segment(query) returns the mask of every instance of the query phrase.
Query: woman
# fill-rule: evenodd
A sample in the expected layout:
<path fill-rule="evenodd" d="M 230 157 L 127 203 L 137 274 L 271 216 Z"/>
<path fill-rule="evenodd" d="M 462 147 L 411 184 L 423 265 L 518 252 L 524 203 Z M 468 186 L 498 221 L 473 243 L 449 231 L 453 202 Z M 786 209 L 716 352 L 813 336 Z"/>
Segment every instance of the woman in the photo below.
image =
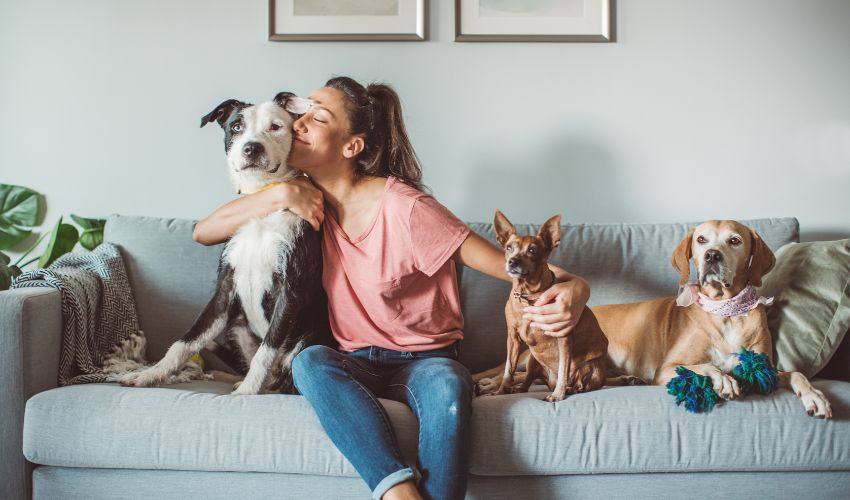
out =
<path fill-rule="evenodd" d="M 309 97 L 317 103 L 293 124 L 294 141 L 289 163 L 307 173 L 312 181 L 294 181 L 230 202 L 196 225 L 195 240 L 208 245 L 225 240 L 249 219 L 287 208 L 319 228 L 323 221 L 323 283 L 328 295 L 330 324 L 340 350 L 314 345 L 301 352 L 292 363 L 295 385 L 313 406 L 327 434 L 369 485 L 374 498 L 462 498 L 466 490 L 472 383 L 467 369 L 457 361 L 457 342 L 463 338 L 461 316 L 454 261 L 507 281 L 503 252 L 475 233 L 422 190 L 420 165 L 405 131 L 399 98 L 390 86 L 373 84 L 365 88 L 348 77 L 333 78 Z M 558 282 L 526 313 L 538 326 L 556 336 L 566 335 L 576 323 L 590 293 L 585 281 L 553 266 Z M 417 468 L 411 468 L 402 460 L 389 419 L 376 397 L 393 399 L 408 404 L 420 422 L 420 431 Z"/>

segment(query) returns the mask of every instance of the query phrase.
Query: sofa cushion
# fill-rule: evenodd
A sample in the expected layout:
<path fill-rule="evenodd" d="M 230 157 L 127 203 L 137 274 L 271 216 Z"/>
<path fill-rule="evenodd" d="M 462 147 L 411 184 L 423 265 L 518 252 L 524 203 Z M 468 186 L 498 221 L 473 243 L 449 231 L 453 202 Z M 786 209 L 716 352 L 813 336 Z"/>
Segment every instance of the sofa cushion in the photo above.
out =
<path fill-rule="evenodd" d="M 582 224 L 561 226 L 562 239 L 549 261 L 585 279 L 590 283 L 592 290 L 589 305 L 632 302 L 676 295 L 680 275 L 670 265 L 672 251 L 695 223 L 669 223 L 665 224 Z M 510 288 L 510 284 L 464 267 L 461 271 L 460 288 L 462 305 L 465 322 L 465 338 L 460 355 L 461 361 L 474 373 L 504 362 L 506 347 L 506 325 L 503 312 Z M 799 240 L 799 224 L 795 218 L 742 220 L 758 232 L 774 252 L 783 245 Z M 471 229 L 492 242 L 497 242 L 492 224 L 472 223 Z M 540 225 L 515 225 L 520 234 L 536 234 Z"/>
<path fill-rule="evenodd" d="M 230 396 L 231 384 L 209 381 L 195 381 L 161 388 L 127 388 L 114 384 L 90 384 L 61 387 L 35 395 L 26 404 L 23 450 L 28 460 L 36 464 L 74 467 L 274 472 L 358 477 L 357 473 L 328 438 L 309 403 L 302 396 L 284 395 Z M 412 460 L 415 456 L 419 423 L 404 403 L 382 400 L 399 438 L 399 443 L 406 457 Z"/>
<path fill-rule="evenodd" d="M 473 401 L 472 474 L 490 476 L 620 472 L 766 470 L 850 470 L 850 383 L 823 381 L 815 383 L 833 403 L 834 419 L 827 422 L 807 417 L 801 403 L 789 391 L 781 390 L 775 395 L 724 403 L 707 415 L 685 413 L 659 386 L 610 388 L 574 396 L 554 405 L 539 400 L 548 393 L 543 391 L 522 395 L 477 398 Z M 307 400 L 297 395 L 229 396 L 230 385 L 214 382 L 195 382 L 160 388 L 125 388 L 112 384 L 68 386 L 40 393 L 27 402 L 24 430 L 24 455 L 35 464 L 72 467 L 274 472 L 357 477 L 354 469 L 327 438 Z M 412 464 L 418 436 L 416 419 L 404 404 L 382 399 L 406 457 Z"/>
<path fill-rule="evenodd" d="M 850 382 L 817 381 L 813 384 L 825 393 L 833 407 L 834 419 L 826 421 L 809 417 L 797 397 L 784 388 L 769 396 L 754 396 L 738 401 L 723 402 L 708 414 L 692 414 L 676 406 L 672 397 L 660 386 L 606 387 L 597 391 L 571 396 L 555 405 L 541 400 L 549 391 L 476 399 L 474 406 L 471 473 L 478 475 L 550 475 L 561 474 L 705 471 L 850 470 Z"/>

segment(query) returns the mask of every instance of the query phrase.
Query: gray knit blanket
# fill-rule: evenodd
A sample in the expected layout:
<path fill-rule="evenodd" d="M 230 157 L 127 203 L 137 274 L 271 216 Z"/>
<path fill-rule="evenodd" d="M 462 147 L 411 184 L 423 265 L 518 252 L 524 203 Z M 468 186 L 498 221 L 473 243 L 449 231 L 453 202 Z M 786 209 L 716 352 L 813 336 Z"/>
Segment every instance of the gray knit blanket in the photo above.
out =
<path fill-rule="evenodd" d="M 22 274 L 15 279 L 12 288 L 40 287 L 54 288 L 60 290 L 63 328 L 58 380 L 60 386 L 86 383 L 115 382 L 124 374 L 146 366 L 145 354 L 146 338 L 140 329 L 135 303 L 122 259 L 117 247 L 109 243 L 103 243 L 91 252 L 66 254 L 46 268 L 33 270 Z M 189 362 L 183 370 L 170 378 L 166 383 L 172 383 L 209 378 L 196 363 Z"/>

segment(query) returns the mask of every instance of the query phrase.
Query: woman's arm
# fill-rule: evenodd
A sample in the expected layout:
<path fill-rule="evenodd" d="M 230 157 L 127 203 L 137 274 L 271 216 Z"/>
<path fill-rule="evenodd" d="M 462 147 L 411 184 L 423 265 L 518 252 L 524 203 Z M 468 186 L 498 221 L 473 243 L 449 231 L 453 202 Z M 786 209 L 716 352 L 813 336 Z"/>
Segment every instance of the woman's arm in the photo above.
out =
<path fill-rule="evenodd" d="M 472 268 L 490 276 L 510 282 L 511 278 L 507 274 L 505 267 L 505 259 L 504 252 L 496 246 L 476 233 L 470 232 L 467 237 L 453 256 L 453 260 L 465 266 Z"/>
<path fill-rule="evenodd" d="M 563 337 L 570 333 L 579 320 L 590 294 L 589 284 L 585 280 L 551 264 L 549 266 L 555 275 L 556 283 L 542 294 L 533 306 L 526 307 L 524 317 L 532 321 L 532 325 L 542 330 L 548 335 L 555 337 Z M 511 281 L 505 270 L 505 257 L 503 251 L 476 233 L 471 232 L 453 257 L 457 262 L 494 277 L 507 281 Z"/>
<path fill-rule="evenodd" d="M 318 231 L 324 217 L 322 193 L 306 178 L 300 178 L 250 195 L 239 198 L 224 205 L 196 224 L 193 233 L 193 238 L 196 242 L 206 245 L 221 243 L 231 237 L 241 226 L 254 217 L 262 217 L 276 211 L 288 209 L 311 224 Z"/>

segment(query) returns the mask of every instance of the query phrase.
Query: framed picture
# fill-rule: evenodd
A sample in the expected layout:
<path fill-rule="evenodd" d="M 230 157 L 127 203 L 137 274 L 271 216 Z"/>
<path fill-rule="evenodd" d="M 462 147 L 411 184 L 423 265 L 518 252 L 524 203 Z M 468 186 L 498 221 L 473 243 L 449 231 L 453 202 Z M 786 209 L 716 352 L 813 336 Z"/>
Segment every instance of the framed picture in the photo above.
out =
<path fill-rule="evenodd" d="M 614 42 L 614 0 L 455 0 L 455 41 L 496 42 L 508 41 L 530 42 Z"/>
<path fill-rule="evenodd" d="M 269 0 L 269 40 L 276 41 L 390 41 L 394 40 L 421 41 L 426 39 L 426 0 Z"/>

